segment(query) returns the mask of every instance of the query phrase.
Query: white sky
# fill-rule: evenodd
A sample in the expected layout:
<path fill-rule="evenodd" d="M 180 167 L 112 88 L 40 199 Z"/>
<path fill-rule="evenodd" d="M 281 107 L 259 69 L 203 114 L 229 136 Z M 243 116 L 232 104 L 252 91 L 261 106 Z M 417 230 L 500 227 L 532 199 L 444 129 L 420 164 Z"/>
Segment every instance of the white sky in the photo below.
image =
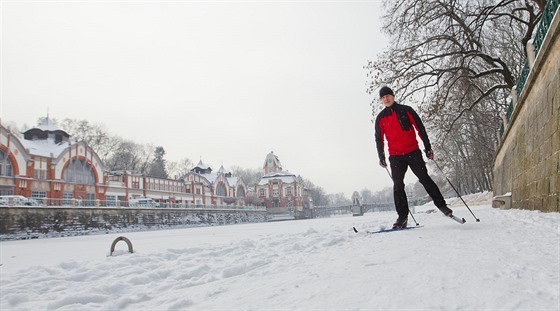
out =
<path fill-rule="evenodd" d="M 375 147 L 369 96 L 366 92 L 366 72 L 362 67 L 386 47 L 387 41 L 380 29 L 381 1 L 114 1 L 1 1 L 1 117 L 3 122 L 32 125 L 49 110 L 51 117 L 61 120 L 65 118 L 84 119 L 104 125 L 109 132 L 140 143 L 150 143 L 163 146 L 169 160 L 174 161 L 187 157 L 196 163 L 200 158 L 215 169 L 221 165 L 260 168 L 271 150 L 279 157 L 285 169 L 309 179 L 328 193 L 344 192 L 348 198 L 353 191 L 368 188 L 375 191 L 391 185 L 387 172 L 379 167 Z"/>

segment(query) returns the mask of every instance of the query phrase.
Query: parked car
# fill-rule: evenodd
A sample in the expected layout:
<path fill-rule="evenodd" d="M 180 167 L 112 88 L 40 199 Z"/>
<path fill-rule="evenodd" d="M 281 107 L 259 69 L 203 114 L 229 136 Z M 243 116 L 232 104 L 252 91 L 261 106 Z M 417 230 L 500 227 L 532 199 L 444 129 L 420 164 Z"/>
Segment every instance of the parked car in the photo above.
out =
<path fill-rule="evenodd" d="M 20 195 L 3 195 L 5 196 L 0 196 L 0 205 L 17 206 L 38 206 L 40 205 L 38 201 L 34 199 L 25 197 Z"/>
<path fill-rule="evenodd" d="M 160 205 L 159 203 L 154 201 L 152 198 L 146 197 L 140 197 L 138 198 L 130 199 L 129 202 L 129 206 L 132 207 L 160 207 Z"/>

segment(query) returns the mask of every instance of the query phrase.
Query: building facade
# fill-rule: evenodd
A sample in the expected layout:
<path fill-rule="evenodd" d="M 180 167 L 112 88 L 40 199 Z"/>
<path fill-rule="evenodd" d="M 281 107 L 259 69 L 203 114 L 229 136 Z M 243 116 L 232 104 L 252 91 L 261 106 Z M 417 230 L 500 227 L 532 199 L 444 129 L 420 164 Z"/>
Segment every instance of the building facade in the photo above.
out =
<path fill-rule="evenodd" d="M 69 134 L 49 123 L 46 117 L 38 127 L 27 130 L 21 139 L 0 124 L 0 195 L 19 195 L 34 199 L 42 204 L 55 205 L 128 206 L 128 200 L 146 197 L 151 198 L 161 207 L 216 207 L 228 205 L 245 206 L 245 196 L 248 191 L 247 187 L 241 178 L 234 177 L 222 167 L 215 173 L 201 162 L 182 179 L 155 178 L 131 171 L 106 171 L 101 160 L 94 150 L 83 142 L 73 142 Z"/>
<path fill-rule="evenodd" d="M 23 139 L 18 138 L 0 124 L 0 195 L 20 195 L 39 199 L 48 198 L 61 200 L 66 199 L 95 200 L 97 198 L 105 199 L 105 185 L 103 184 L 104 166 L 94 150 L 82 142 L 72 142 L 69 134 L 51 125 L 47 118 L 36 128 L 30 129 L 23 133 Z"/>
<path fill-rule="evenodd" d="M 263 175 L 255 188 L 256 196 L 260 198 L 270 214 L 293 214 L 295 218 L 304 218 L 312 207 L 312 203 L 308 191 L 305 187 L 302 178 L 294 174 L 284 170 L 278 157 L 271 151 L 266 157 L 263 166 Z"/>
<path fill-rule="evenodd" d="M 206 165 L 200 160 L 198 164 L 185 176 L 184 181 L 186 185 L 191 189 L 188 190 L 194 194 L 194 204 L 207 204 L 221 206 L 230 204 L 244 206 L 246 205 L 244 199 L 248 191 L 247 186 L 244 181 L 240 178 L 232 176 L 231 172 L 225 169 L 222 165 L 216 173 L 212 172 L 212 168 Z M 211 193 L 211 196 L 203 196 L 202 193 Z"/>

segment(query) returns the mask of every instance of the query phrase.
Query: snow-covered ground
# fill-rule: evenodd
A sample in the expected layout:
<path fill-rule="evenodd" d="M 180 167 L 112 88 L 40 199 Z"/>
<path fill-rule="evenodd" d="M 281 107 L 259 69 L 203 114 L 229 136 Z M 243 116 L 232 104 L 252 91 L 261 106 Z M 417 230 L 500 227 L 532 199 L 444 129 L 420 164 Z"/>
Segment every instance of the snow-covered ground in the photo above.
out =
<path fill-rule="evenodd" d="M 0 310 L 264 310 L 292 309 L 335 310 L 389 310 L 416 309 L 459 310 L 560 310 L 560 214 L 517 210 L 491 209 L 487 194 L 480 198 L 470 197 L 471 208 L 481 222 L 477 223 L 467 209 L 453 201 L 456 215 L 468 220 L 463 226 L 431 211 L 433 206 L 416 207 L 415 218 L 424 228 L 398 232 L 369 235 L 352 231 L 353 226 L 362 231 L 391 225 L 397 215 L 393 212 L 368 213 L 361 217 L 343 216 L 320 219 L 129 233 L 123 234 L 132 241 L 136 253 L 126 253 L 126 243 L 118 242 L 116 256 L 108 256 L 110 245 L 119 234 L 0 242 Z M 475 205 L 478 198 L 482 205 Z"/>

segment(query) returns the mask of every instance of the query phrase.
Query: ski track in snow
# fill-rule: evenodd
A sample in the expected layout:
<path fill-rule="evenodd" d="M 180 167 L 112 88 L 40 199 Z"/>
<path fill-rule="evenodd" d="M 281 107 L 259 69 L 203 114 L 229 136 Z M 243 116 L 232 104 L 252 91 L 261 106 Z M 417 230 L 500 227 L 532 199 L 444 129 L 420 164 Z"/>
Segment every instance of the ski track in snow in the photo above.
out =
<path fill-rule="evenodd" d="M 482 221 L 477 224 L 465 208 L 454 206 L 455 214 L 467 218 L 467 224 L 460 225 L 436 213 L 416 212 L 415 219 L 426 227 L 414 230 L 371 235 L 352 232 L 352 225 L 361 231 L 378 228 L 391 223 L 395 217 L 394 212 L 369 213 L 362 217 L 336 217 L 312 220 L 202 228 L 170 230 L 160 240 L 141 233 L 126 234 L 139 249 L 132 255 L 120 249 L 116 256 L 59 261 L 57 265 L 40 265 L 41 259 L 37 258 L 36 265 L 17 270 L 6 266 L 15 264 L 11 254 L 2 254 L 0 310 L 145 310 L 224 309 L 231 310 L 292 309 L 359 310 L 431 309 L 440 310 L 560 310 L 560 249 L 559 214 L 516 210 L 495 210 L 486 205 L 470 207 Z M 91 247 L 103 247 L 104 252 L 116 234 L 98 238 L 72 238 L 92 242 Z M 23 244 L 38 245 L 36 241 L 0 242 L 2 253 L 15 251 L 9 246 Z M 207 239 L 188 239 L 191 232 L 206 232 Z M 221 239 L 216 230 L 224 230 L 230 237 Z M 52 245 L 65 244 L 66 238 L 60 238 Z"/>

